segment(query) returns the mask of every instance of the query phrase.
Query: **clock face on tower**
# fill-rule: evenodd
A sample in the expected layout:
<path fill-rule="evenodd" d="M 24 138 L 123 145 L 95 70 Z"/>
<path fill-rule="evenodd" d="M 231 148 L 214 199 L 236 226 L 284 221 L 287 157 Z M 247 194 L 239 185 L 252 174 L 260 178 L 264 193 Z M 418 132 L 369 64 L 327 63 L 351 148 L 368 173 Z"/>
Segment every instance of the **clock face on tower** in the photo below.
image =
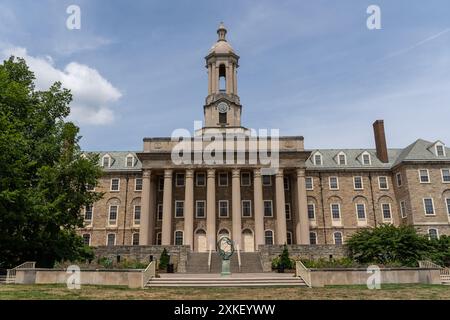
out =
<path fill-rule="evenodd" d="M 220 113 L 224 113 L 228 112 L 229 108 L 228 104 L 225 102 L 220 102 L 217 107 L 217 108 L 219 112 Z"/>

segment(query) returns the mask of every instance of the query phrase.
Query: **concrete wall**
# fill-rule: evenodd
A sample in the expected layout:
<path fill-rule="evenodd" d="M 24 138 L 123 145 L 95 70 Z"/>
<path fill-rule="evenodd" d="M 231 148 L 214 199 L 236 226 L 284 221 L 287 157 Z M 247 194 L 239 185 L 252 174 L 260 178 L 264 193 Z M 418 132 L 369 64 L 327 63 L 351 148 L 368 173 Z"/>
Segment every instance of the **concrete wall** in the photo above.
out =
<path fill-rule="evenodd" d="M 141 270 L 81 270 L 80 279 L 82 285 L 112 285 L 127 286 L 130 288 L 141 288 L 142 284 L 142 274 Z M 68 279 L 71 274 L 66 272 L 65 270 L 47 269 L 17 269 L 15 284 L 66 284 Z"/>
<path fill-rule="evenodd" d="M 372 274 L 367 273 L 367 269 L 310 269 L 311 287 L 321 287 L 331 285 L 366 285 L 368 279 Z M 381 285 L 386 284 L 416 284 L 420 283 L 425 284 L 441 284 L 439 269 L 400 268 L 387 268 L 385 269 L 380 269 L 381 275 Z"/>
<path fill-rule="evenodd" d="M 297 260 L 301 258 L 306 259 L 316 260 L 321 258 L 328 259 L 331 257 L 334 258 L 342 258 L 348 256 L 348 250 L 346 246 L 332 245 L 289 245 L 288 248 L 291 258 Z M 263 245 L 264 246 L 259 246 L 260 254 L 264 272 L 270 272 L 272 260 L 277 257 L 282 253 L 284 246 L 280 245 L 267 246 Z"/>

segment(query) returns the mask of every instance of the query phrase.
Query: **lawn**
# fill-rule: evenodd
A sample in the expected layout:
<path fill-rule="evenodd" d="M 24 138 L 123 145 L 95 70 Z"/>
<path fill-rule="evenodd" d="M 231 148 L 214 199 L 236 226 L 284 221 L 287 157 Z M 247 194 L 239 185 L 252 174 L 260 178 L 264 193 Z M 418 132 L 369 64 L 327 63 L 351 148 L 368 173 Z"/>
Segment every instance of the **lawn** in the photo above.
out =
<path fill-rule="evenodd" d="M 370 290 L 363 286 L 336 286 L 323 288 L 289 287 L 251 288 L 167 288 L 131 289 L 126 287 L 108 286 L 84 286 L 79 290 L 68 290 L 64 285 L 0 285 L 0 300 L 15 299 L 82 299 L 86 300 L 93 299 L 180 299 L 184 300 L 191 299 L 206 299 L 210 300 L 233 299 L 251 299 L 255 300 L 272 299 L 298 299 L 302 300 L 317 299 L 333 300 L 340 299 L 429 299 L 433 300 L 440 299 L 450 300 L 450 287 L 438 285 L 385 285 L 379 290 Z"/>

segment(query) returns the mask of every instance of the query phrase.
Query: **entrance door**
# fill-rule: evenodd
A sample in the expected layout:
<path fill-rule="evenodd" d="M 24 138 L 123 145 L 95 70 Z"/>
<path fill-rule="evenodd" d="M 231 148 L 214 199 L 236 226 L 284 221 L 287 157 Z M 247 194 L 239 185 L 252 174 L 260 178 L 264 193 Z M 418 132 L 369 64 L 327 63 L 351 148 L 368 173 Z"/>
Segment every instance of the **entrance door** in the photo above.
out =
<path fill-rule="evenodd" d="M 254 238 L 253 233 L 251 230 L 247 229 L 246 228 L 243 232 L 242 236 L 243 240 L 244 252 L 254 252 Z"/>
<path fill-rule="evenodd" d="M 195 246 L 194 250 L 198 252 L 207 252 L 207 238 L 206 233 L 204 230 L 200 229 L 195 234 L 195 240 L 194 244 Z"/>

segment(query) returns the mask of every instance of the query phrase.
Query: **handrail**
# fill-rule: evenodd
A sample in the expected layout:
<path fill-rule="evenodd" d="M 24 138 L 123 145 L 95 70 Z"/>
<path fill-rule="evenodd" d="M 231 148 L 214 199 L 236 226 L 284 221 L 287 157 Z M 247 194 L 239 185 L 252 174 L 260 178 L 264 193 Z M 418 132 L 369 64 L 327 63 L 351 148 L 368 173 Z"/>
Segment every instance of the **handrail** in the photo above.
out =
<path fill-rule="evenodd" d="M 439 269 L 444 268 L 432 262 L 427 260 L 421 260 L 423 261 L 418 261 L 419 265 L 420 268 L 431 269 L 437 268 Z"/>
<path fill-rule="evenodd" d="M 237 249 L 238 263 L 239 272 L 241 272 L 241 258 L 239 244 L 237 244 L 236 247 Z"/>
<path fill-rule="evenodd" d="M 10 283 L 15 281 L 16 273 L 17 270 L 20 269 L 34 269 L 35 267 L 36 262 L 28 261 L 27 261 L 11 269 L 7 269 L 6 282 L 6 283 Z"/>
<path fill-rule="evenodd" d="M 430 261 L 417 261 L 419 262 L 419 266 L 420 268 L 431 269 L 439 269 L 440 273 L 441 281 L 447 283 L 449 283 L 450 281 L 450 269 L 446 267 L 443 267 Z"/>
<path fill-rule="evenodd" d="M 211 272 L 211 267 L 212 251 L 212 246 L 210 245 L 209 249 L 208 264 L 208 272 Z"/>
<path fill-rule="evenodd" d="M 303 263 L 299 260 L 297 260 L 296 263 L 296 274 L 295 272 L 296 277 L 298 277 L 302 278 L 305 283 L 308 287 L 312 287 L 311 284 L 311 273 L 310 269 L 306 268 Z"/>
<path fill-rule="evenodd" d="M 144 271 L 142 271 L 142 288 L 146 288 L 145 287 L 148 282 L 152 278 L 156 276 L 156 265 L 155 261 L 151 261 Z"/>

